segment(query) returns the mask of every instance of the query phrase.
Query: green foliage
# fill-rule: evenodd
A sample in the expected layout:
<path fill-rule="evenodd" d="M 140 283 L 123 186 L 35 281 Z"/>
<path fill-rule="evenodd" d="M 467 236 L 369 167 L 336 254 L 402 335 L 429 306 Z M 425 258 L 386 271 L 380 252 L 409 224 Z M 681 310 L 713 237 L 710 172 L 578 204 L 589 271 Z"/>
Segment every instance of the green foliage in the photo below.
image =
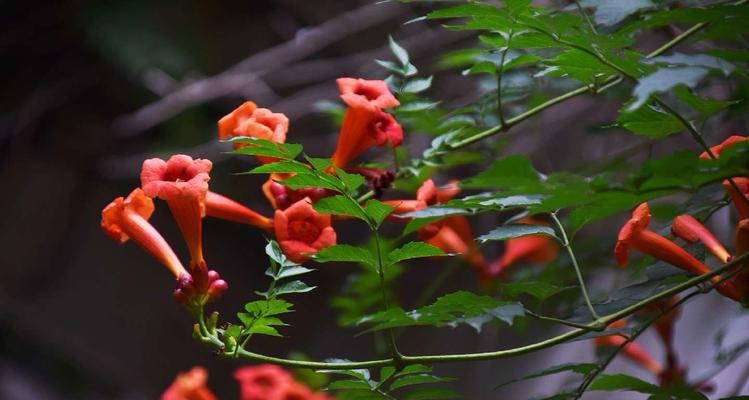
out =
<path fill-rule="evenodd" d="M 514 238 L 533 235 L 545 235 L 559 240 L 555 234 L 554 230 L 550 227 L 525 224 L 508 224 L 494 229 L 488 233 L 477 238 L 478 242 L 497 241 L 502 241 Z"/>
<path fill-rule="evenodd" d="M 438 298 L 433 304 L 407 312 L 399 308 L 394 308 L 363 317 L 357 323 L 362 324 L 368 324 L 373 325 L 366 331 L 373 331 L 391 328 L 423 325 L 432 326 L 448 326 L 455 327 L 461 324 L 465 324 L 479 331 L 484 324 L 492 320 L 500 320 L 511 326 L 515 317 L 524 315 L 523 307 L 518 303 L 514 302 L 497 300 L 488 296 L 481 296 L 465 291 L 459 291 Z"/>
<path fill-rule="evenodd" d="M 567 363 L 558 365 L 540 370 L 519 378 L 516 378 L 503 383 L 494 388 L 497 389 L 510 384 L 518 382 L 560 373 L 565 372 L 573 372 L 577 374 L 587 374 L 597 368 L 597 365 L 592 363 Z"/>
<path fill-rule="evenodd" d="M 600 375 L 590 386 L 590 390 L 597 391 L 633 391 L 652 395 L 651 398 L 658 399 L 689 400 L 704 400 L 708 399 L 706 396 L 688 387 L 678 385 L 661 387 L 631 376 L 622 374 L 616 374 L 612 375 Z"/>
<path fill-rule="evenodd" d="M 376 379 L 370 371 L 365 369 L 353 370 L 320 370 L 316 372 L 334 375 L 342 376 L 346 379 L 337 380 L 331 383 L 327 389 L 336 391 L 336 398 L 345 399 L 393 399 L 390 393 L 396 391 L 403 393 L 403 399 L 449 399 L 456 398 L 457 394 L 451 389 L 435 387 L 418 387 L 421 385 L 448 382 L 453 379 L 433 375 L 430 367 L 419 364 L 411 364 L 397 371 L 394 367 L 384 367 L 380 369 L 379 379 Z M 347 360 L 331 360 L 338 362 L 343 362 Z"/>

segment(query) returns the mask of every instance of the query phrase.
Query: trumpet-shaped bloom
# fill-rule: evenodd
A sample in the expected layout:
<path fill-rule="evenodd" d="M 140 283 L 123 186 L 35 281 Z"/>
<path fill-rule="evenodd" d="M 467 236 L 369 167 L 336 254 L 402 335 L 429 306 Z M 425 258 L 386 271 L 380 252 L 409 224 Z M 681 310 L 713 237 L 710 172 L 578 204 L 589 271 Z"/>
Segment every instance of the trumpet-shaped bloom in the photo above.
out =
<path fill-rule="evenodd" d="M 749 218 L 749 205 L 744 200 L 744 198 L 749 198 L 749 178 L 745 177 L 734 177 L 733 180 L 740 192 L 740 193 L 735 190 L 728 180 L 723 181 L 723 185 L 729 194 L 733 203 L 741 220 Z"/>
<path fill-rule="evenodd" d="M 254 102 L 247 101 L 218 121 L 218 125 L 219 139 L 223 140 L 235 137 L 249 137 L 266 140 L 276 143 L 284 143 L 289 126 L 289 120 L 283 113 L 275 113 L 268 109 L 264 108 L 258 108 Z M 272 157 L 257 156 L 258 160 L 263 163 L 267 163 L 277 161 Z M 248 143 L 233 143 L 234 149 L 252 145 Z"/>
<path fill-rule="evenodd" d="M 736 254 L 741 255 L 749 251 L 749 219 L 741 219 L 737 225 L 736 232 L 736 241 L 735 246 Z M 749 303 L 749 268 L 745 267 L 734 276 L 733 280 L 742 298 L 742 302 L 745 304 Z"/>
<path fill-rule="evenodd" d="M 306 188 L 292 189 L 276 181 L 279 180 L 287 179 L 289 175 L 283 174 L 271 174 L 270 178 L 262 185 L 262 190 L 266 198 L 274 209 L 279 209 L 284 210 L 293 204 L 305 198 L 309 198 L 313 203 L 322 198 L 330 196 L 332 192 L 323 188 L 310 187 Z"/>
<path fill-rule="evenodd" d="M 156 158 L 144 160 L 141 174 L 141 182 L 144 193 L 150 197 L 158 197 L 166 201 L 187 244 L 192 260 L 197 263 L 203 261 L 202 248 L 202 218 L 205 213 L 205 200 L 208 190 L 209 172 L 212 166 L 210 160 L 194 159 L 186 155 L 174 155 L 167 161 Z"/>
<path fill-rule="evenodd" d="M 727 263 L 731 257 L 729 253 L 711 232 L 702 224 L 690 215 L 685 214 L 676 217 L 672 223 L 671 232 L 676 236 L 681 238 L 689 243 L 694 243 L 699 240 L 711 253 L 723 263 Z"/>
<path fill-rule="evenodd" d="M 295 381 L 291 374 L 279 366 L 268 364 L 262 364 L 255 366 L 249 366 L 240 368 L 235 371 L 234 376 L 240 385 L 240 400 L 326 400 L 330 398 L 322 393 L 315 393 L 310 389 L 304 385 Z"/>
<path fill-rule="evenodd" d="M 275 234 L 281 248 L 289 259 L 295 262 L 301 263 L 309 260 L 309 255 L 315 253 L 321 249 L 336 244 L 336 232 L 331 226 L 331 215 L 318 214 L 312 207 L 310 198 L 306 198 L 296 202 L 284 210 L 276 210 L 274 217 Z"/>
<path fill-rule="evenodd" d="M 219 194 L 210 191 L 206 193 L 205 204 L 206 215 L 213 217 L 240 223 L 254 225 L 267 230 L 272 228 L 273 224 L 272 219 L 266 217 L 244 206 L 237 202 Z"/>
<path fill-rule="evenodd" d="M 663 370 L 661 363 L 654 359 L 642 346 L 635 342 L 629 342 L 622 348 L 622 353 L 625 357 L 645 368 L 657 376 L 661 374 Z M 605 336 L 600 336 L 594 339 L 596 347 L 610 346 L 615 347 L 620 346 L 627 341 L 624 337 L 617 335 L 609 335 Z M 622 328 L 626 327 L 626 323 L 622 320 L 618 320 L 609 325 L 609 328 Z"/>
<path fill-rule="evenodd" d="M 527 262 L 546 263 L 555 259 L 558 254 L 558 245 L 555 240 L 546 235 L 530 235 L 511 239 L 504 242 L 505 246 L 503 253 L 497 260 L 488 265 L 484 272 L 487 277 L 496 277 L 501 276 L 513 265 L 519 262 Z M 518 222 L 535 225 L 549 225 L 543 221 L 531 218 L 523 218 Z"/>
<path fill-rule="evenodd" d="M 208 377 L 207 371 L 202 367 L 196 366 L 189 371 L 178 374 L 173 382 L 162 395 L 161 400 L 216 400 L 217 398 L 206 385 Z"/>
<path fill-rule="evenodd" d="M 345 112 L 335 152 L 332 157 L 333 166 L 343 167 L 370 147 L 375 146 L 383 146 L 387 144 L 393 148 L 401 144 L 403 137 L 402 129 L 392 116 L 382 111 L 382 109 L 396 106 L 400 103 L 392 94 L 384 81 L 372 81 L 350 78 L 339 78 L 337 82 L 342 99 L 348 106 Z"/>
<path fill-rule="evenodd" d="M 647 203 L 641 203 L 634 211 L 631 218 L 620 230 L 615 250 L 615 258 L 618 264 L 623 267 L 628 263 L 629 250 L 634 249 L 685 270 L 691 273 L 699 275 L 709 272 L 709 268 L 695 258 L 681 247 L 652 231 L 647 229 L 651 216 Z M 722 295 L 738 301 L 739 296 L 733 284 L 727 280 L 717 285 L 717 289 Z M 720 277 L 716 276 L 711 279 L 714 283 L 720 282 Z"/>
<path fill-rule="evenodd" d="M 749 137 L 745 137 L 736 135 L 732 135 L 726 139 L 721 143 L 715 146 L 710 147 L 711 152 L 717 157 L 719 157 L 721 152 L 726 149 L 738 143 L 743 142 L 749 140 Z M 701 159 L 711 159 L 710 155 L 706 152 L 702 152 L 699 157 Z"/>
<path fill-rule="evenodd" d="M 132 191 L 127 198 L 119 197 L 114 200 L 103 209 L 101 216 L 101 228 L 113 240 L 121 244 L 131 239 L 157 260 L 168 268 L 171 273 L 177 278 L 186 271 L 174 252 L 162 236 L 148 221 L 154 210 L 153 201 L 138 188 Z"/>

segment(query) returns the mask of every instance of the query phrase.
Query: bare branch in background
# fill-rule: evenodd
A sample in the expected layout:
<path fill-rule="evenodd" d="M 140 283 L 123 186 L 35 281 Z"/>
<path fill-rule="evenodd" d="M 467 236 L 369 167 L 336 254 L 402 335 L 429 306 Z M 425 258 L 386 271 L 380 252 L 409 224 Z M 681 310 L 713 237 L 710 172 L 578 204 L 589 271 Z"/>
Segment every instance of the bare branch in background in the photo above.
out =
<path fill-rule="evenodd" d="M 366 30 L 405 12 L 409 9 L 396 3 L 375 4 L 375 3 L 347 12 L 316 27 L 300 29 L 292 40 L 255 54 L 217 75 L 189 84 L 150 104 L 130 114 L 124 115 L 116 120 L 113 127 L 118 136 L 128 137 L 136 135 L 172 117 L 190 107 L 231 94 L 245 93 L 254 82 L 248 82 L 246 72 L 251 71 L 256 75 L 302 59 L 349 35 Z M 235 91 L 227 91 L 228 87 Z"/>

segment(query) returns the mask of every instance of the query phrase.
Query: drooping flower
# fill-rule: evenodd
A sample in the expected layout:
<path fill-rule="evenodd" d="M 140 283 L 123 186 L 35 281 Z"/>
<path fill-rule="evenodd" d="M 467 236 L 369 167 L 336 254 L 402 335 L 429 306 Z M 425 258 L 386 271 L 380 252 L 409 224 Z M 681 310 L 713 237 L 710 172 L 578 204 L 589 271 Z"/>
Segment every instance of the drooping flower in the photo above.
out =
<path fill-rule="evenodd" d="M 273 228 L 273 223 L 272 219 L 266 217 L 248 208 L 233 200 L 219 194 L 210 191 L 206 193 L 205 204 L 206 215 L 213 217 L 240 223 L 254 225 L 267 230 Z"/>
<path fill-rule="evenodd" d="M 166 201 L 179 228 L 187 244 L 192 260 L 197 263 L 203 262 L 202 245 L 202 218 L 205 213 L 205 200 L 208 190 L 209 172 L 212 166 L 210 160 L 194 159 L 186 155 L 174 155 L 167 161 L 156 158 L 144 160 L 141 174 L 141 182 L 144 193 L 150 197 L 158 197 Z"/>
<path fill-rule="evenodd" d="M 417 230 L 417 234 L 421 240 L 448 253 L 459 254 L 463 255 L 472 266 L 479 270 L 485 268 L 486 263 L 475 241 L 467 219 L 462 216 L 449 216 L 429 224 Z M 404 221 L 404 218 L 397 218 L 397 216 L 421 209 L 432 205 L 446 203 L 459 193 L 460 189 L 456 181 L 451 181 L 439 189 L 431 179 L 426 179 L 417 190 L 415 200 L 388 200 L 383 203 L 396 207 L 391 214 L 391 219 Z"/>
<path fill-rule="evenodd" d="M 178 374 L 173 382 L 162 395 L 161 400 L 216 400 L 217 398 L 206 385 L 208 377 L 207 371 L 203 367 L 197 366 L 188 371 Z"/>
<path fill-rule="evenodd" d="M 398 101 L 392 94 L 384 81 L 347 78 L 339 78 L 337 82 L 342 99 L 348 106 L 345 112 L 335 152 L 332 157 L 333 166 L 343 167 L 370 147 L 388 145 L 394 148 L 402 142 L 402 129 L 392 116 L 381 110 L 399 105 Z"/>
<path fill-rule="evenodd" d="M 651 218 L 647 203 L 641 203 L 634 211 L 630 220 L 620 230 L 617 243 L 614 252 L 617 263 L 624 268 L 628 262 L 629 249 L 634 249 L 697 275 L 708 273 L 710 269 L 682 248 L 674 243 L 647 228 Z M 717 289 L 721 294 L 734 300 L 738 300 L 739 296 L 733 284 L 729 280 L 717 284 Z M 720 277 L 716 276 L 711 279 L 714 283 L 720 282 Z"/>
<path fill-rule="evenodd" d="M 218 125 L 219 139 L 223 140 L 240 136 L 249 137 L 266 140 L 276 143 L 284 143 L 289 126 L 289 120 L 283 113 L 275 113 L 268 109 L 264 108 L 258 108 L 254 102 L 247 101 L 218 121 Z M 257 156 L 258 160 L 262 163 L 267 163 L 276 161 L 277 159 L 270 157 Z M 252 145 L 248 143 L 233 143 L 234 149 Z"/>
<path fill-rule="evenodd" d="M 142 189 L 138 188 L 130 193 L 127 198 L 119 197 L 114 200 L 103 209 L 101 216 L 101 228 L 113 240 L 121 244 L 131 239 L 162 264 L 178 279 L 186 271 L 179 259 L 163 237 L 148 221 L 154 210 L 153 201 L 143 193 Z"/>
<path fill-rule="evenodd" d="M 509 239 L 504 242 L 505 246 L 502 255 L 495 261 L 491 263 L 485 268 L 484 272 L 487 277 L 497 277 L 501 276 L 513 265 L 519 262 L 548 263 L 555 259 L 558 254 L 558 245 L 555 240 L 546 235 L 530 235 Z M 532 218 L 528 217 L 519 220 L 518 222 L 533 225 L 548 225 L 546 222 Z"/>
<path fill-rule="evenodd" d="M 295 262 L 302 263 L 309 260 L 309 255 L 313 254 L 322 249 L 336 244 L 336 233 L 331 224 L 331 216 L 318 213 L 313 209 L 309 197 L 296 202 L 284 210 L 277 209 L 274 216 L 275 234 L 281 248 L 289 259 Z"/>
<path fill-rule="evenodd" d="M 739 191 L 738 193 L 727 179 L 723 183 L 724 187 L 729 194 L 734 205 L 741 220 L 749 218 L 749 205 L 743 198 L 749 198 L 749 178 L 745 177 L 734 177 L 732 179 Z"/>
<path fill-rule="evenodd" d="M 732 135 L 726 139 L 721 143 L 715 146 L 710 147 L 711 152 L 717 157 L 719 157 L 722 151 L 736 144 L 742 142 L 749 140 L 749 137 L 740 136 L 736 135 Z M 706 151 L 700 154 L 699 158 L 704 160 L 707 159 L 711 159 L 710 155 Z"/>
<path fill-rule="evenodd" d="M 731 256 L 728 252 L 712 233 L 702 224 L 690 215 L 685 214 L 676 217 L 672 223 L 671 232 L 676 236 L 690 243 L 694 243 L 699 240 L 713 255 L 723 263 L 727 263 L 730 260 Z"/>
<path fill-rule="evenodd" d="M 621 351 L 623 355 L 629 359 L 650 371 L 653 375 L 658 376 L 662 373 L 663 369 L 661 363 L 654 359 L 642 346 L 635 342 L 628 342 Z M 618 347 L 625 343 L 626 339 L 622 336 L 618 335 L 607 335 L 594 338 L 595 347 L 602 347 L 607 346 Z M 626 323 L 621 319 L 610 324 L 609 328 L 619 329 L 626 327 Z"/>
<path fill-rule="evenodd" d="M 292 375 L 281 367 L 270 364 L 263 364 L 256 366 L 248 366 L 237 369 L 234 374 L 235 379 L 239 382 L 240 388 L 240 400 L 253 400 L 280 399 L 287 387 L 294 382 Z"/>
<path fill-rule="evenodd" d="M 735 237 L 735 248 L 736 254 L 741 255 L 749 251 L 749 218 L 738 221 Z M 742 303 L 745 304 L 749 303 L 749 268 L 745 264 L 744 268 L 737 272 L 733 279 L 733 281 L 742 298 Z"/>

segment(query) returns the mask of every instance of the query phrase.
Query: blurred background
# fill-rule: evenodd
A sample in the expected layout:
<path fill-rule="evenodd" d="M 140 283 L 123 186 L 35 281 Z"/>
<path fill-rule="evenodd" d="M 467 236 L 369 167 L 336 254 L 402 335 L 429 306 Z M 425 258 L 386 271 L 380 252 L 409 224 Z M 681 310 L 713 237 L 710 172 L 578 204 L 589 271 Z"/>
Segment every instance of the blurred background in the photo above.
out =
<path fill-rule="evenodd" d="M 119 247 L 99 231 L 100 209 L 115 197 L 128 194 L 137 184 L 142 159 L 179 153 L 214 160 L 211 188 L 270 216 L 271 209 L 259 190 L 265 176 L 235 174 L 256 165 L 249 157 L 237 159 L 223 153 L 228 147 L 217 142 L 216 121 L 247 99 L 291 118 L 288 141 L 302 144 L 309 155 L 328 156 L 335 146 L 337 128 L 321 110 L 320 101 L 337 101 L 336 77 L 348 76 L 375 79 L 387 76 L 372 60 L 391 58 L 387 46 L 388 33 L 409 50 L 414 64 L 436 78 L 429 94 L 449 106 L 462 106 L 486 87 L 479 79 L 434 66 L 440 53 L 475 45 L 475 38 L 464 32 L 450 32 L 428 22 L 404 23 L 424 14 L 428 6 L 362 1 L 267 1 L 184 2 L 138 1 L 5 2 L 0 13 L 3 91 L 0 101 L 0 172 L 4 186 L 0 211 L 0 399 L 155 399 L 178 373 L 198 364 L 206 366 L 211 374 L 209 385 L 222 399 L 237 398 L 238 389 L 231 375 L 240 362 L 213 359 L 211 350 L 191 340 L 191 318 L 170 297 L 174 284 L 170 275 L 131 242 Z M 600 132 L 613 119 L 620 104 L 615 93 L 604 97 L 583 96 L 547 111 L 512 130 L 501 142 L 506 153 L 519 152 L 529 155 L 542 171 L 577 168 L 587 160 L 602 159 L 633 139 L 615 129 Z M 373 356 L 371 336 L 337 326 L 338 313 L 328 305 L 354 267 L 326 265 L 308 278 L 319 287 L 310 295 L 298 296 L 285 338 L 258 338 L 252 349 L 282 357 L 297 349 L 310 358 L 345 357 L 358 360 Z M 267 287 L 263 234 L 249 227 L 206 218 L 203 239 L 209 263 L 231 284 L 227 297 L 217 306 L 226 320 L 260 289 Z M 467 399 L 521 398 L 528 393 L 551 393 L 569 377 L 562 376 L 492 391 L 492 387 L 520 373 L 570 360 L 593 360 L 593 349 L 588 342 L 577 342 L 549 351 L 506 360 L 437 367 L 438 373 L 458 378 L 454 385 Z M 552 334 L 548 331 L 512 330 L 489 325 L 479 336 L 469 328 L 414 329 L 400 339 L 407 354 L 467 352 L 506 348 Z M 719 329 L 747 332 L 748 318 L 732 319 L 710 310 L 727 305 L 717 296 L 701 296 L 679 322 L 677 342 L 695 375 L 711 370 L 712 338 Z M 428 261 L 412 265 L 395 288 L 407 307 L 442 267 Z M 152 220 L 179 254 L 187 253 L 167 208 L 160 203 Z M 724 393 L 735 390 L 734 378 L 743 376 L 749 358 L 745 357 L 713 378 Z M 719 120 L 706 126 L 710 144 L 745 126 L 735 120 Z M 476 289 L 475 276 L 465 267 L 439 290 Z M 606 252 L 610 242 L 596 242 L 597 229 L 610 237 L 610 221 L 592 227 L 579 239 Z M 687 137 L 676 137 L 649 147 L 655 152 L 694 147 Z M 418 132 L 406 132 L 409 151 L 417 156 L 431 138 Z M 666 29 L 642 40 L 642 48 L 653 48 L 674 34 Z M 344 224 L 338 235 L 345 242 L 356 243 L 361 227 Z M 727 212 L 715 218 L 727 222 L 714 227 L 725 239 L 731 237 Z M 611 369 L 644 376 L 625 362 L 616 361 Z M 497 221 L 483 217 L 473 228 L 484 233 Z M 468 176 L 476 170 L 463 167 L 449 176 Z M 607 287 L 610 281 L 592 282 L 594 291 Z M 726 92 L 725 83 L 715 82 L 713 92 Z M 642 340 L 647 347 L 655 342 L 647 333 Z M 498 248 L 486 248 L 486 256 L 496 256 Z M 529 84 L 521 76 L 515 84 Z"/>

